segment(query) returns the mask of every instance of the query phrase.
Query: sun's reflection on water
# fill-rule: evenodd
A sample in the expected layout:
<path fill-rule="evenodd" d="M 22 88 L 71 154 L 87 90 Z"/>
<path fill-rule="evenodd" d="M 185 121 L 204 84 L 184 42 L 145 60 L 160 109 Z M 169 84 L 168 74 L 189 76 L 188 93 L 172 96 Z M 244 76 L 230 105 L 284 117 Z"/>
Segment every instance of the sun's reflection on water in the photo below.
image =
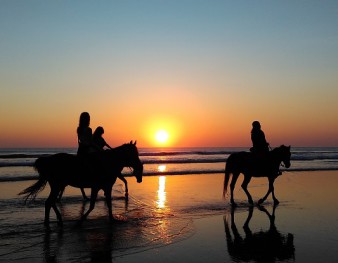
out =
<path fill-rule="evenodd" d="M 157 192 L 157 196 L 158 198 L 156 204 L 157 202 L 157 208 L 164 209 L 162 208 L 166 208 L 166 193 L 165 188 L 166 180 L 166 176 L 159 176 L 159 187 Z"/>
<path fill-rule="evenodd" d="M 166 170 L 166 165 L 159 165 L 158 167 L 158 171 L 161 172 L 165 172 Z"/>

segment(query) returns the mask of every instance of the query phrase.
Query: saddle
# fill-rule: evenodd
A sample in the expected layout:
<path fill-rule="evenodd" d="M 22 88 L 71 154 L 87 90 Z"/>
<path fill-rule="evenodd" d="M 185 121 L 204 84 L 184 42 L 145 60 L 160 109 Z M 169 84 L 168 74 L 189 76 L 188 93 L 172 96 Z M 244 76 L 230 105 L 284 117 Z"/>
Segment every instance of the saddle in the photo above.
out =
<path fill-rule="evenodd" d="M 96 152 L 94 153 L 89 153 L 84 155 L 78 156 L 79 155 L 76 156 L 79 167 L 84 170 L 83 171 L 84 173 L 89 174 L 97 172 L 100 170 L 102 170 L 105 168 L 105 164 L 104 164 L 102 155 L 100 152 Z"/>
<path fill-rule="evenodd" d="M 276 175 L 280 175 L 282 173 L 278 170 L 274 171 L 276 169 L 271 165 L 270 152 L 271 151 L 259 151 L 261 152 L 255 151 L 251 151 L 251 153 L 252 167 L 255 174 L 260 175 L 266 175 L 274 173 L 276 173 Z"/>

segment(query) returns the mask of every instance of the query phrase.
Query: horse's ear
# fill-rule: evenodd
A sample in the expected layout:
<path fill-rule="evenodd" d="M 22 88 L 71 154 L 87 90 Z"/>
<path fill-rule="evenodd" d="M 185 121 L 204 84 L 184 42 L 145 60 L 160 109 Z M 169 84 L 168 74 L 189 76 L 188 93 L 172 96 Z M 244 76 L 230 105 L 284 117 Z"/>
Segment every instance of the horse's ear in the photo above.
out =
<path fill-rule="evenodd" d="M 133 144 L 132 140 L 131 139 L 130 144 Z"/>
<path fill-rule="evenodd" d="M 137 140 L 135 140 L 134 144 L 136 147 Z"/>

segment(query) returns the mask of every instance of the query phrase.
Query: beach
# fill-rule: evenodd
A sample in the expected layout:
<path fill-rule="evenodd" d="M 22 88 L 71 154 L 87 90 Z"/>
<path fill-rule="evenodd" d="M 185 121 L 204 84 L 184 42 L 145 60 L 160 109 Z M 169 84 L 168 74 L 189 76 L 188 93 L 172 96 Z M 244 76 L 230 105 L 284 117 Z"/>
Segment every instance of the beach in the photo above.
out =
<path fill-rule="evenodd" d="M 338 262 L 338 90 L 337 86 L 338 52 L 338 1 L 204 1 L 200 0 L 134 1 L 34 1 L 2 0 L 0 4 L 0 85 L 1 89 L 0 108 L 0 263 L 153 263 L 207 263 Z M 229 172 L 234 173 L 235 181 L 229 182 Z M 229 183 L 232 188 L 226 192 L 223 188 Z M 249 178 L 268 174 L 269 178 Z M 94 199 L 88 201 L 83 191 Z M 55 202 L 56 196 L 61 193 L 63 197 Z"/>
<path fill-rule="evenodd" d="M 62 228 L 56 224 L 55 214 L 51 211 L 51 221 L 49 230 L 44 227 L 44 202 L 48 192 L 48 187 L 39 194 L 35 202 L 25 205 L 22 198 L 16 194 L 35 181 L 1 182 L 0 187 L 0 219 L 1 227 L 0 262 L 233 262 L 338 262 L 338 211 L 336 203 L 338 180 L 338 171 L 304 171 L 300 172 L 285 172 L 275 181 L 275 191 L 280 203 L 275 209 L 270 195 L 263 207 L 256 206 L 250 207 L 240 186 L 243 177 L 240 177 L 235 190 L 235 200 L 239 206 L 232 210 L 228 199 L 222 200 L 223 174 L 210 174 L 163 176 L 144 176 L 142 184 L 137 184 L 135 178 L 128 177 L 130 197 L 128 202 L 125 201 L 122 182 L 118 180 L 114 187 L 112 204 L 115 222 L 109 222 L 103 196 L 101 192 L 95 208 L 86 221 L 79 225 L 77 221 L 90 204 L 83 202 L 79 189 L 68 187 L 59 205 L 65 224 Z M 267 178 L 253 178 L 248 188 L 255 202 L 267 192 Z M 250 216 L 246 229 L 242 227 Z"/>

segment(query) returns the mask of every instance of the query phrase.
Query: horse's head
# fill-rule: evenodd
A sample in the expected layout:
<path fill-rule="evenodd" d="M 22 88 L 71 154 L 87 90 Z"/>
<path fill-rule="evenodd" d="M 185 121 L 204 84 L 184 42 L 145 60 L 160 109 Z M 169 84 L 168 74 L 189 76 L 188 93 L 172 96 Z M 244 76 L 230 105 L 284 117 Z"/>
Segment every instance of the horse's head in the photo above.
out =
<path fill-rule="evenodd" d="M 291 160 L 291 146 L 288 146 L 282 145 L 278 148 L 279 150 L 279 152 L 281 160 L 284 164 L 286 168 L 289 168 L 291 165 L 290 158 Z"/>
<path fill-rule="evenodd" d="M 139 155 L 138 150 L 136 146 L 136 141 L 133 143 L 131 140 L 130 143 L 125 144 L 122 146 L 125 150 L 126 162 L 126 166 L 133 168 L 133 174 L 136 178 L 138 183 L 141 183 L 142 181 L 143 169 L 143 165 L 140 159 L 139 160 Z"/>

